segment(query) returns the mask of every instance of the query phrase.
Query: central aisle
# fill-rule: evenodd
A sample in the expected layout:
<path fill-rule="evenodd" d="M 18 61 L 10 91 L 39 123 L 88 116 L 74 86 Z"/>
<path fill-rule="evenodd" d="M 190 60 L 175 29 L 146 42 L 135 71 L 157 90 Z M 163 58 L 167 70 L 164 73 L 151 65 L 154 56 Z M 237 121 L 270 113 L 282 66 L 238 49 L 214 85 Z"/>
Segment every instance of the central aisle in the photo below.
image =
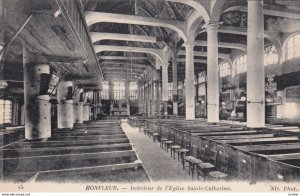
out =
<path fill-rule="evenodd" d="M 159 142 L 155 143 L 149 137 L 144 135 L 144 134 L 139 132 L 138 128 L 134 128 L 130 126 L 127 122 L 123 121 L 121 125 L 122 129 L 130 140 L 144 166 L 145 169 L 149 175 L 152 181 L 190 181 L 192 180 L 186 171 L 183 171 L 182 166 L 177 160 L 171 159 L 170 152 L 163 151 L 159 146 Z"/>

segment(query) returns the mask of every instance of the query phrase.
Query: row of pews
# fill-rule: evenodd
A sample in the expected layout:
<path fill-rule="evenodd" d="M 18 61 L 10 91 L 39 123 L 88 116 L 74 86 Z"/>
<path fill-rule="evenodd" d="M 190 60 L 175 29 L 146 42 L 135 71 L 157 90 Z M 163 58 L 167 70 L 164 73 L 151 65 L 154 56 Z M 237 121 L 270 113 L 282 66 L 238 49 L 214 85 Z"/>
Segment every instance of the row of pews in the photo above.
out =
<path fill-rule="evenodd" d="M 159 141 L 162 148 L 169 152 L 173 158 L 181 162 L 184 169 L 188 168 L 189 173 L 194 177 L 195 174 L 200 179 L 223 180 L 244 180 L 254 182 L 263 180 L 282 181 L 292 181 L 300 179 L 300 132 L 298 127 L 284 127 L 280 125 L 269 125 L 262 129 L 251 129 L 238 125 L 230 125 L 225 123 L 209 124 L 203 119 L 198 119 L 194 121 L 158 119 L 156 120 L 149 120 L 139 123 L 144 133 L 153 139 L 153 141 Z"/>
<path fill-rule="evenodd" d="M 5 182 L 33 182 L 31 181 L 41 182 L 45 181 L 60 182 L 148 182 L 149 178 L 135 152 L 129 140 L 122 130 L 118 121 L 111 120 L 92 122 L 81 125 L 77 125 L 75 129 L 52 130 L 51 138 L 44 140 L 20 140 L 1 147 L 0 156 L 1 178 Z"/>

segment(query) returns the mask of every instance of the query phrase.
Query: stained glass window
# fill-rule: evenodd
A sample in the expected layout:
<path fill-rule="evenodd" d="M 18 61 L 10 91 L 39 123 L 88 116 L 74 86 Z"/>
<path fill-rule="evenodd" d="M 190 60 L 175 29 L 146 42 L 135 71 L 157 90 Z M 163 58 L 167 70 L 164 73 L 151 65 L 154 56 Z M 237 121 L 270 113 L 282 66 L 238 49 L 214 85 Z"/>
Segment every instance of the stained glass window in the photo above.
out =
<path fill-rule="evenodd" d="M 223 62 L 222 64 L 221 62 L 219 69 L 220 73 L 220 77 L 223 77 L 231 75 L 231 71 L 230 66 L 228 62 Z"/>
<path fill-rule="evenodd" d="M 239 56 L 236 60 L 234 64 L 234 66 L 236 70 L 236 74 L 243 73 L 247 71 L 247 55 L 243 55 Z"/>
<path fill-rule="evenodd" d="M 285 47 L 285 58 L 286 60 L 298 57 L 300 57 L 300 34 L 298 34 L 290 38 L 289 39 Z"/>
<path fill-rule="evenodd" d="M 130 100 L 134 100 L 138 99 L 138 87 L 136 82 L 130 82 L 129 85 L 129 92 Z"/>
<path fill-rule="evenodd" d="M 109 98 L 109 85 L 108 81 L 103 81 L 102 84 L 101 99 L 108 100 Z"/>
<path fill-rule="evenodd" d="M 265 48 L 264 61 L 264 65 L 266 66 L 272 64 L 277 64 L 279 60 L 278 53 L 278 52 L 275 46 L 274 45 L 270 45 Z"/>
<path fill-rule="evenodd" d="M 114 99 L 114 100 L 118 100 L 125 99 L 125 82 L 116 81 L 113 83 Z"/>

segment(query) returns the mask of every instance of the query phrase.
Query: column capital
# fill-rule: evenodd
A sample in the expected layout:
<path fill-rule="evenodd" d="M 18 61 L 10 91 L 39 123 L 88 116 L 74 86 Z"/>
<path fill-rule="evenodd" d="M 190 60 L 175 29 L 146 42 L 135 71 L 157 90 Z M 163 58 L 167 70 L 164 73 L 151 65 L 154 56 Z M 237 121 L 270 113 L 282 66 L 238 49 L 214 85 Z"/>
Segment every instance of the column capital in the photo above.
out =
<path fill-rule="evenodd" d="M 185 48 L 189 48 L 187 47 L 193 48 L 195 46 L 195 42 L 193 41 L 189 41 L 185 42 L 184 46 L 185 44 Z"/>
<path fill-rule="evenodd" d="M 222 22 L 216 21 L 211 21 L 204 27 L 208 30 L 218 30 L 220 24 L 224 24 Z"/>
<path fill-rule="evenodd" d="M 169 67 L 169 63 L 166 63 L 161 65 L 163 69 L 164 68 L 168 68 Z"/>

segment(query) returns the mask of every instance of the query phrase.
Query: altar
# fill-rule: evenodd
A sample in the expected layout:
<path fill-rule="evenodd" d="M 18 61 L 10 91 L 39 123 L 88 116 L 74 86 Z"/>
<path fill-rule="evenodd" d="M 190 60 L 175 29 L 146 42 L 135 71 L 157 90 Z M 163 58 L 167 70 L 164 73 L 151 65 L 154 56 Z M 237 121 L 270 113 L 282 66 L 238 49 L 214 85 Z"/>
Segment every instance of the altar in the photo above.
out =
<path fill-rule="evenodd" d="M 115 100 L 111 103 L 110 112 L 110 116 L 129 116 L 130 114 L 130 106 L 128 102 L 126 101 L 119 100 Z"/>

